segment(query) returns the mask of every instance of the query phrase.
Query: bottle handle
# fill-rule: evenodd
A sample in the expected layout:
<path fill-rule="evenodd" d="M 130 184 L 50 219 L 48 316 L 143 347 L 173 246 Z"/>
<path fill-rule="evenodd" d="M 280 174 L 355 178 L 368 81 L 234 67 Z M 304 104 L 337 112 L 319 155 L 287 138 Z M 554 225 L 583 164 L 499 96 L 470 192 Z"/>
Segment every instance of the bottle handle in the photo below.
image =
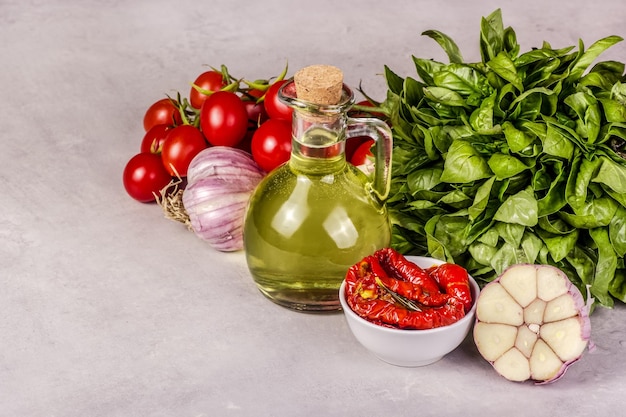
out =
<path fill-rule="evenodd" d="M 370 137 L 375 140 L 376 144 L 375 149 L 375 165 L 373 181 L 369 184 L 373 191 L 382 202 L 387 198 L 390 190 L 392 161 L 392 149 L 393 145 L 392 132 L 389 126 L 382 120 L 375 118 L 351 118 L 347 118 L 346 133 L 347 138 L 362 136 Z"/>

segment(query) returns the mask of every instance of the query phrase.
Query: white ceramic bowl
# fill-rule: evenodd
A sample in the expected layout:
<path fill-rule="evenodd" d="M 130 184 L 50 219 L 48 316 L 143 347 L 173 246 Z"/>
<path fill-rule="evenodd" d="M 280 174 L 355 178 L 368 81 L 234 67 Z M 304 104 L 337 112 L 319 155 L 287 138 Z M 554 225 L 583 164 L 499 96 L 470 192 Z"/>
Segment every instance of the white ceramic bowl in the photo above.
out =
<path fill-rule="evenodd" d="M 339 297 L 348 325 L 355 337 L 363 346 L 380 359 L 388 363 L 399 366 L 414 367 L 429 365 L 441 359 L 460 345 L 468 334 L 474 321 L 476 306 L 476 300 L 480 291 L 479 287 L 475 280 L 470 275 L 470 283 L 474 304 L 468 313 L 460 320 L 450 325 L 426 330 L 404 330 L 384 327 L 367 321 L 352 311 L 347 303 L 345 295 L 345 279 L 341 286 Z M 424 269 L 444 262 L 433 258 L 413 256 L 406 256 L 407 259 Z"/>

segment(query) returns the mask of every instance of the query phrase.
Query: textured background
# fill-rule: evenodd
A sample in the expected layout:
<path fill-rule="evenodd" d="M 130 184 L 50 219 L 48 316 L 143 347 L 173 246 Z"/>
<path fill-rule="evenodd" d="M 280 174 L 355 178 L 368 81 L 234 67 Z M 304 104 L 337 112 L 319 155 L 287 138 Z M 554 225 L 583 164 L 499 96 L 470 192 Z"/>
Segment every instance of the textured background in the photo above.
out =
<path fill-rule="evenodd" d="M 126 161 L 137 152 L 143 135 L 142 116 L 151 103 L 178 90 L 186 95 L 191 81 L 208 66 L 227 65 L 233 75 L 264 79 L 277 75 L 288 61 L 291 74 L 306 64 L 327 63 L 342 67 L 349 85 L 362 85 L 374 98 L 384 98 L 383 64 L 403 76 L 415 74 L 410 55 L 446 60 L 437 43 L 419 34 L 435 28 L 455 38 L 467 60 L 479 60 L 478 42 L 480 19 L 501 6 L 505 24 L 514 27 L 523 51 L 547 41 L 555 47 L 576 45 L 580 37 L 587 46 L 606 35 L 625 35 L 626 12 L 622 0 L 553 2 L 533 0 L 520 2 L 478 1 L 260 1 L 224 0 L 202 1 L 61 1 L 0 1 L 0 115 L 2 138 L 0 163 L 0 417 L 120 416 L 350 416 L 354 415 L 441 416 L 536 415 L 610 415 L 619 410 L 626 395 L 626 308 L 600 309 L 592 316 L 593 335 L 597 348 L 569 370 L 565 378 L 552 386 L 507 383 L 482 360 L 470 340 L 438 363 L 421 369 L 397 368 L 377 361 L 353 339 L 342 315 L 318 316 L 294 313 L 273 305 L 259 294 L 248 274 L 242 254 L 218 254 L 178 224 L 163 219 L 158 206 L 137 204 L 125 194 L 120 177 Z M 601 58 L 626 61 L 626 45 L 621 43 L 606 52 Z"/>

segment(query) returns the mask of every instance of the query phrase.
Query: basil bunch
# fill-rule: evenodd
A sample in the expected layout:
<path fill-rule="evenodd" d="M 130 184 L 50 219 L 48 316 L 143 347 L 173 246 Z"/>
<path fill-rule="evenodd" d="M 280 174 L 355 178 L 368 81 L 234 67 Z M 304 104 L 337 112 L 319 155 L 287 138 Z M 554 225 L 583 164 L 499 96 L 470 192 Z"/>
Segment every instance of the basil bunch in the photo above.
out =
<path fill-rule="evenodd" d="M 575 47 L 554 49 L 546 42 L 540 47 L 521 54 L 514 30 L 503 26 L 500 9 L 481 20 L 480 42 L 481 62 L 465 64 L 455 41 L 434 29 L 423 33 L 437 42 L 446 51 L 450 64 L 413 57 L 419 78 L 402 78 L 385 66 L 388 94 L 382 106 L 390 117 L 394 135 L 392 188 L 388 204 L 394 229 L 392 246 L 403 253 L 427 255 L 464 265 L 474 277 L 484 282 L 490 282 L 507 267 L 519 263 L 537 263 L 558 266 L 584 294 L 587 288 L 601 305 L 612 308 L 615 299 L 626 302 L 626 144 L 626 87 L 623 62 L 607 61 L 590 66 L 602 52 L 623 39 L 614 35 L 601 39 L 585 50 L 582 41 Z"/>

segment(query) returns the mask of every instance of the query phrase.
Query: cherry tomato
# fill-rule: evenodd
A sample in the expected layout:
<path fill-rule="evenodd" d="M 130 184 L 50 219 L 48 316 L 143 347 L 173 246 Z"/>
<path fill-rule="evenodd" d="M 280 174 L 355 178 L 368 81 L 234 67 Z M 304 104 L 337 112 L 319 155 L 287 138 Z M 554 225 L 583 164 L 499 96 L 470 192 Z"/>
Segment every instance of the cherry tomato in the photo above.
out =
<path fill-rule="evenodd" d="M 155 197 L 153 193 L 157 193 L 166 186 L 171 181 L 171 177 L 163 165 L 160 155 L 148 152 L 143 152 L 136 155 L 129 160 L 123 172 L 123 184 L 128 194 L 136 200 L 145 203 L 155 201 Z"/>
<path fill-rule="evenodd" d="M 203 90 L 214 92 L 220 90 L 227 85 L 227 84 L 223 77 L 222 73 L 212 70 L 211 71 L 207 71 L 199 75 L 196 79 L 193 84 Z M 199 91 L 192 86 L 189 96 L 189 100 L 192 107 L 199 110 L 209 96 Z"/>
<path fill-rule="evenodd" d="M 167 135 L 171 129 L 171 126 L 160 124 L 154 126 L 149 130 L 145 133 L 140 148 L 141 152 L 160 153 L 162 149 L 163 144 Z"/>
<path fill-rule="evenodd" d="M 146 132 L 156 125 L 162 124 L 172 126 L 182 123 L 182 118 L 174 102 L 168 98 L 164 98 L 152 104 L 145 113 L 143 121 L 144 128 Z"/>
<path fill-rule="evenodd" d="M 351 162 L 354 166 L 367 165 L 372 164 L 372 160 L 368 156 L 373 158 L 373 153 L 371 152 L 371 148 L 375 142 L 373 139 L 368 139 L 360 145 L 354 152 L 350 159 L 350 164 Z"/>
<path fill-rule="evenodd" d="M 281 80 L 273 83 L 268 89 L 265 95 L 264 104 L 267 113 L 270 118 L 286 120 L 291 121 L 292 119 L 293 109 L 278 99 L 278 91 L 281 86 L 287 82 L 287 80 Z"/>
<path fill-rule="evenodd" d="M 246 109 L 248 116 L 248 129 L 255 129 L 268 119 L 269 117 L 267 114 L 265 107 L 263 103 L 257 103 L 256 99 L 262 96 L 264 92 L 257 90 L 251 90 L 247 93 L 251 95 L 242 95 L 241 99 Z"/>
<path fill-rule="evenodd" d="M 208 147 L 205 139 L 200 130 L 191 125 L 180 125 L 170 130 L 163 145 L 161 155 L 162 163 L 171 176 L 176 176 L 185 177 L 187 174 L 187 170 L 191 161 L 199 152 Z"/>
<path fill-rule="evenodd" d="M 257 129 L 252 137 L 251 148 L 253 158 L 261 168 L 267 172 L 271 171 L 288 160 L 291 153 L 291 123 L 285 120 L 270 118 Z"/>
<path fill-rule="evenodd" d="M 235 147 L 251 154 L 251 143 L 254 132 L 255 133 L 256 129 L 252 130 L 248 130 L 243 140 L 238 143 Z"/>
<path fill-rule="evenodd" d="M 207 140 L 211 145 L 218 146 L 235 146 L 243 139 L 246 134 L 248 126 L 248 114 L 244 104 L 238 95 L 234 93 L 225 91 L 218 91 L 209 96 L 202 106 L 200 113 L 200 126 Z"/>
<path fill-rule="evenodd" d="M 359 147 L 359 146 L 368 141 L 372 138 L 368 136 L 354 136 L 356 137 L 351 137 L 346 140 L 345 145 L 345 150 L 346 160 L 350 161 L 354 153 Z"/>

